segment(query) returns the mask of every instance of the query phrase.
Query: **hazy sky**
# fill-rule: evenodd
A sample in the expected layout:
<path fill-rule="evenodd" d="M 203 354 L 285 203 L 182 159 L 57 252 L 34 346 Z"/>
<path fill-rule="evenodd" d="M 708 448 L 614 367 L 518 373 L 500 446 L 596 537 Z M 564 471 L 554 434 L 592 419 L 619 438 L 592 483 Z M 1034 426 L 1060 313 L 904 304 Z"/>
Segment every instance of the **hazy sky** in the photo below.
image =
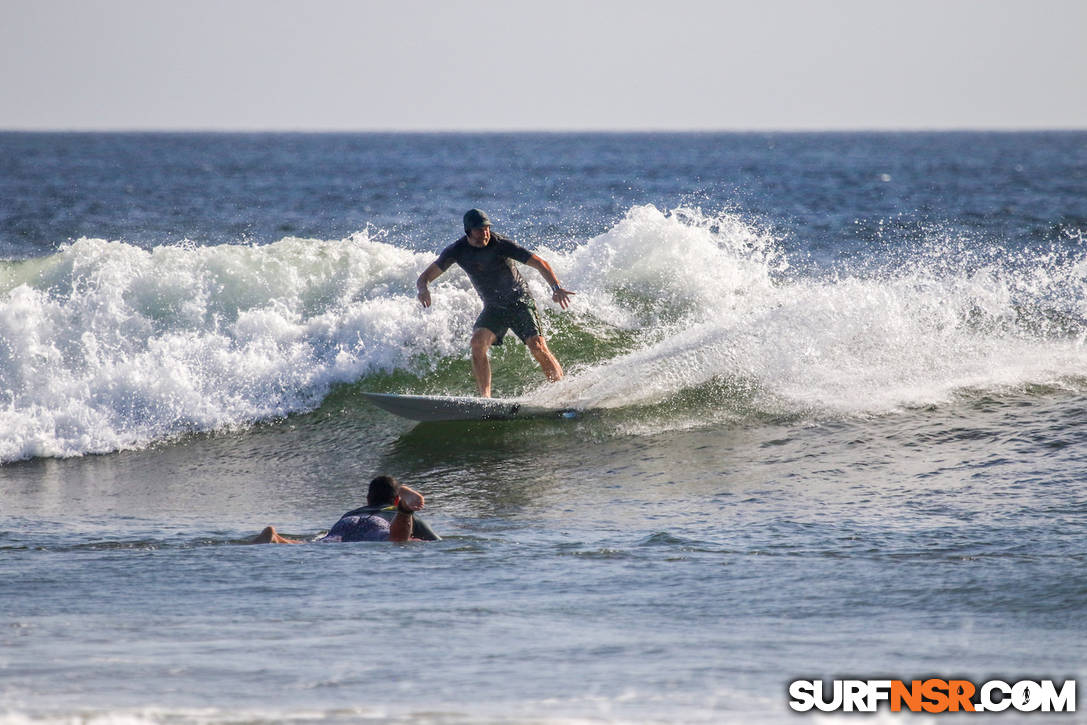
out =
<path fill-rule="evenodd" d="M 1087 128 L 1087 0 L 531 0 L 299 0 L 0 0 L 0 129 L 295 129 L 299 130 L 714 129 Z"/>

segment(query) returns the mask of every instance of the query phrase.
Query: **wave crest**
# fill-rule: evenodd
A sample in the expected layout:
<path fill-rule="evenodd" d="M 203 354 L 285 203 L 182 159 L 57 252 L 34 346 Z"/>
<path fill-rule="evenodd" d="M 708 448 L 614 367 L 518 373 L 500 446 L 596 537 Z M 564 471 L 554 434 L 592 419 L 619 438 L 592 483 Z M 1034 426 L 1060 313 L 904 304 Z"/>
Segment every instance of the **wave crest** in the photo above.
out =
<path fill-rule="evenodd" d="M 506 345 L 496 366 L 508 370 L 507 389 L 528 390 L 528 399 L 564 406 L 620 409 L 681 400 L 685 417 L 707 422 L 737 415 L 718 394 L 707 394 L 706 409 L 698 409 L 698 391 L 740 390 L 742 411 L 865 414 L 946 401 L 963 389 L 1048 384 L 1078 386 L 1087 376 L 1087 263 L 1080 245 L 1031 255 L 975 254 L 960 240 L 934 238 L 925 250 L 899 255 L 897 265 L 802 276 L 791 270 L 780 240 L 737 213 L 639 206 L 601 235 L 560 250 L 541 249 L 567 287 L 579 293 L 568 313 L 543 303 L 548 333 L 569 374 L 560 384 L 545 386 L 523 348 Z M 39 456 L 68 456 L 138 447 L 183 433 L 227 428 L 315 409 L 335 385 L 393 373 L 407 376 L 427 392 L 447 392 L 451 366 L 470 389 L 466 346 L 480 303 L 463 273 L 451 270 L 433 286 L 434 306 L 422 311 L 415 298 L 414 280 L 436 255 L 400 249 L 378 234 L 362 232 L 338 241 L 287 238 L 271 245 L 169 246 L 146 250 L 114 240 L 80 239 L 48 258 L 0 263 L 0 462 Z M 549 300 L 543 281 L 531 270 L 526 276 L 538 300 Z"/>

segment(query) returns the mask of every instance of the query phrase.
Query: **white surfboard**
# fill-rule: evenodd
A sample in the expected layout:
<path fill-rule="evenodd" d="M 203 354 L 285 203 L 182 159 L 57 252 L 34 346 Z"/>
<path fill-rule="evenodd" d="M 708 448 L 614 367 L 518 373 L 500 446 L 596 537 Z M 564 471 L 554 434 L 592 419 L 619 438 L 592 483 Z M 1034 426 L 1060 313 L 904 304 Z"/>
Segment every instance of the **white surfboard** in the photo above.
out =
<path fill-rule="evenodd" d="M 391 413 L 413 420 L 426 422 L 484 420 L 503 420 L 536 417 L 571 417 L 573 411 L 525 405 L 514 400 L 461 396 L 436 396 L 387 394 L 364 392 L 364 396 L 377 406 Z"/>

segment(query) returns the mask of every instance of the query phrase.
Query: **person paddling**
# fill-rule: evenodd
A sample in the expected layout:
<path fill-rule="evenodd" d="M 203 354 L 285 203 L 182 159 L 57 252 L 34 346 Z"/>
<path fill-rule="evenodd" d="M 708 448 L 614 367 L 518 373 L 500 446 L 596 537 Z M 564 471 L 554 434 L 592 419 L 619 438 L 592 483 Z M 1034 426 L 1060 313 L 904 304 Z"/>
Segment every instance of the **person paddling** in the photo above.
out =
<path fill-rule="evenodd" d="M 367 494 L 367 505 L 345 513 L 318 542 L 403 541 L 434 541 L 440 539 L 426 523 L 415 517 L 415 513 L 424 507 L 424 499 L 422 495 L 388 475 L 379 475 L 370 482 Z M 248 543 L 299 544 L 305 541 L 281 536 L 273 526 L 268 526 Z"/>

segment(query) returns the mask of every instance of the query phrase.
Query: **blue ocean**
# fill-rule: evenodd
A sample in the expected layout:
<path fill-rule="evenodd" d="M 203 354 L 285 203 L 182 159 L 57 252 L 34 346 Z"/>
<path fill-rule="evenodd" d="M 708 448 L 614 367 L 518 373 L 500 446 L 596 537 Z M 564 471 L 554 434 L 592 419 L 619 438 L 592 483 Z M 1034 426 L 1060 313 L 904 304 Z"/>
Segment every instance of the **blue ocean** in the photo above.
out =
<path fill-rule="evenodd" d="M 481 723 L 756 723 L 824 721 L 789 709 L 789 682 L 799 679 L 1079 680 L 1087 673 L 1087 132 L 920 133 L 363 134 L 0 133 L 0 724 Z M 468 340 L 481 303 L 456 266 L 431 285 L 434 305 L 424 310 L 414 296 L 417 275 L 462 234 L 461 215 L 482 207 L 500 231 L 546 259 L 575 296 L 569 311 L 552 303 L 542 276 L 524 268 L 565 379 L 551 384 L 515 338 L 493 351 L 494 394 L 577 413 L 531 420 L 417 424 L 373 408 L 362 392 L 474 394 Z M 444 538 L 437 543 L 246 545 L 267 524 L 287 535 L 312 540 L 365 499 L 367 481 L 386 472 L 426 494 L 425 520 Z M 997 722 L 1083 722 L 1083 714 L 1006 713 Z M 885 711 L 875 721 L 928 721 Z"/>

